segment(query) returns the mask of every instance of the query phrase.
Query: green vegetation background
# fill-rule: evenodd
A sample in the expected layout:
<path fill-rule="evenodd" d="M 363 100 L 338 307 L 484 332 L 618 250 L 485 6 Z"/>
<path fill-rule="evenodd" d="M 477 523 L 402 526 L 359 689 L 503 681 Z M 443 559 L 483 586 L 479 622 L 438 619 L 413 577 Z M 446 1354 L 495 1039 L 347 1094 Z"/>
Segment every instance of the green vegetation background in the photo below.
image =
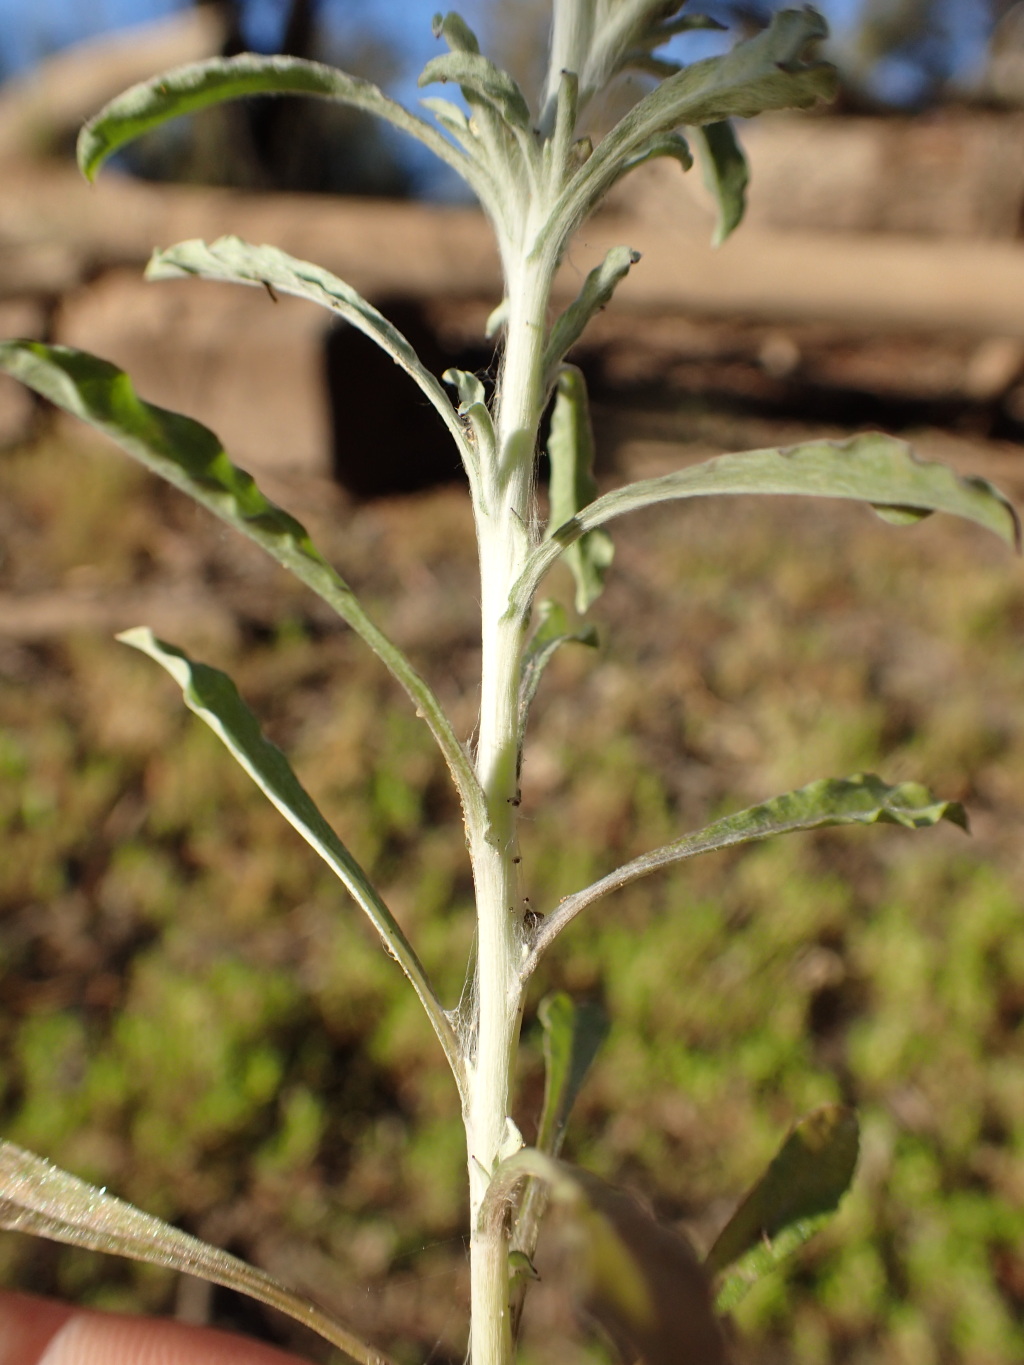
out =
<path fill-rule="evenodd" d="M 647 1197 L 660 1215 L 707 1243 L 796 1116 L 827 1099 L 856 1103 L 865 1131 L 858 1181 L 831 1230 L 743 1304 L 738 1321 L 751 1360 L 799 1365 L 1016 1365 L 1024 1356 L 1024 953 L 1020 835 L 1024 803 L 1024 585 L 1018 564 L 976 529 L 939 520 L 897 531 L 852 507 L 721 500 L 618 522 L 612 586 L 597 608 L 601 650 L 564 650 L 544 679 L 524 768 L 524 876 L 536 909 L 680 830 L 821 776 L 877 769 L 890 781 L 914 777 L 968 804 L 976 830 L 826 832 L 703 860 L 639 885 L 586 913 L 550 957 L 533 997 L 554 986 L 605 1003 L 613 1029 L 572 1125 L 571 1154 Z M 0 632 L 0 1123 L 4 1135 L 314 1292 L 406 1361 L 461 1361 L 465 1285 L 462 1146 L 453 1095 L 433 1037 L 397 970 L 324 870 L 148 662 L 109 639 L 114 629 L 144 623 L 230 672 L 404 923 L 454 1004 L 471 939 L 470 888 L 457 812 L 424 730 L 360 644 L 268 562 L 115 454 L 53 436 L 0 459 L 0 599 L 21 613 Z M 475 560 L 466 498 L 455 488 L 355 509 L 326 488 L 295 488 L 289 501 L 471 733 L 476 659 Z M 165 1311 L 195 1303 L 168 1274 L 3 1234 L 0 1282 L 119 1308 Z M 603 1358 L 564 1339 L 571 1326 L 552 1265 L 534 1301 L 526 1358 L 537 1365 Z M 800 429 L 691 413 L 689 455 L 799 439 Z M 542 1085 L 537 1029 L 527 1017 L 517 1119 L 529 1139 Z M 921 450 L 1008 469 L 1010 454 L 925 434 Z M 215 1318 L 246 1324 L 243 1311 L 217 1294 Z M 660 447 L 646 446 L 641 474 L 662 473 Z"/>

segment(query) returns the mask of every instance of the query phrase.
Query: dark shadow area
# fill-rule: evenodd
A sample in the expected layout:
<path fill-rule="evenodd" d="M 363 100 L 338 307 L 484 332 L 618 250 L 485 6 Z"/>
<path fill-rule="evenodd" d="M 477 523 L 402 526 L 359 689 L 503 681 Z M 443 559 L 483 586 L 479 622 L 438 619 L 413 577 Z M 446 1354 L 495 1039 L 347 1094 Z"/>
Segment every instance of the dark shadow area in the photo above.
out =
<path fill-rule="evenodd" d="M 464 478 L 455 447 L 441 419 L 412 380 L 378 347 L 350 325 L 340 324 L 326 334 L 324 361 L 331 427 L 331 467 L 335 478 L 353 497 L 368 498 L 413 492 Z M 407 299 L 380 300 L 377 305 L 415 349 L 426 368 L 438 377 L 451 367 L 483 374 L 493 363 L 493 349 L 487 345 L 452 349 L 442 344 L 421 303 Z"/>

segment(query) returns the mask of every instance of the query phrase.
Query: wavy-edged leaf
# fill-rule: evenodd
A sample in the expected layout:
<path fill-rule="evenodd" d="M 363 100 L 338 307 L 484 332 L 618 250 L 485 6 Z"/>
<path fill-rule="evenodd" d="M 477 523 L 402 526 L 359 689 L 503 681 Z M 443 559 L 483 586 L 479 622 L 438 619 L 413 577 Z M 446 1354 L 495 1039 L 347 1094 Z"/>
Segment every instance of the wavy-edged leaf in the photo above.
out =
<path fill-rule="evenodd" d="M 833 97 L 837 87 L 836 70 L 827 63 L 804 59 L 809 45 L 829 35 L 825 20 L 811 9 L 777 11 L 770 25 L 756 36 L 736 45 L 729 53 L 696 62 L 661 83 L 628 112 L 597 149 L 608 143 L 607 153 L 612 154 L 620 146 L 673 127 L 701 125 L 731 117 L 750 118 L 767 111 L 790 108 L 806 108 Z"/>
<path fill-rule="evenodd" d="M 608 304 L 618 284 L 641 258 L 640 253 L 627 246 L 618 246 L 609 250 L 601 264 L 589 272 L 577 297 L 557 318 L 551 328 L 545 350 L 544 373 L 553 379 L 555 369 L 581 335 L 591 318 Z"/>
<path fill-rule="evenodd" d="M 681 1236 L 654 1221 L 631 1196 L 584 1171 L 529 1147 L 501 1163 L 494 1175 L 479 1216 L 488 1230 L 499 1230 L 518 1182 L 529 1176 L 547 1183 L 552 1201 L 560 1210 L 572 1274 L 581 1307 L 600 1324 L 627 1361 L 640 1361 L 647 1365 L 726 1365 L 726 1352 L 722 1331 L 712 1309 L 709 1285 L 692 1247 Z"/>
<path fill-rule="evenodd" d="M 273 246 L 252 244 L 229 234 L 209 244 L 194 238 L 154 252 L 146 269 L 146 279 L 154 281 L 192 277 L 259 287 L 266 287 L 313 302 L 339 316 L 370 338 L 412 378 L 444 421 L 465 463 L 470 456 L 466 435 L 440 382 L 422 363 L 412 345 L 398 329 L 351 286 L 324 268 L 294 257 Z"/>
<path fill-rule="evenodd" d="M 944 820 L 968 830 L 967 816 L 960 802 L 937 800 L 923 785 L 909 781 L 892 787 L 874 774 L 859 774 L 843 779 L 821 779 L 799 789 L 715 821 L 700 830 L 639 856 L 582 890 L 563 898 L 537 929 L 530 955 L 521 971 L 524 980 L 531 974 L 545 948 L 582 910 L 600 898 L 659 869 L 700 855 L 784 834 L 842 825 L 896 824 L 909 829 L 932 827 Z"/>
<path fill-rule="evenodd" d="M 594 447 L 584 376 L 577 367 L 566 365 L 559 372 L 547 446 L 550 464 L 549 503 L 549 534 L 559 535 L 559 529 L 590 503 L 598 490 L 593 474 Z M 565 557 L 576 584 L 576 609 L 582 616 L 601 593 L 605 576 L 614 554 L 611 538 L 604 532 L 587 531 L 565 546 Z"/>
<path fill-rule="evenodd" d="M 712 246 L 720 246 L 742 221 L 746 205 L 746 192 L 749 179 L 749 166 L 732 124 L 727 119 L 692 129 L 691 137 L 699 148 L 704 181 L 717 206 L 717 220 L 712 239 Z"/>
<path fill-rule="evenodd" d="M 667 501 L 715 495 L 761 494 L 806 496 L 861 500 L 892 516 L 893 509 L 900 509 L 903 520 L 937 511 L 959 516 L 989 529 L 1019 550 L 1020 520 L 1010 501 L 987 481 L 975 476 L 961 476 L 947 466 L 919 459 L 907 443 L 884 434 L 868 432 L 839 442 L 821 440 L 786 448 L 770 448 L 720 456 L 658 478 L 636 482 L 599 497 L 562 526 L 556 528 L 533 554 L 514 592 L 514 607 L 525 612 L 544 573 L 559 557 L 559 546 L 570 546 L 583 535 L 625 513 Z"/>
<path fill-rule="evenodd" d="M 685 126 L 695 127 L 735 117 L 746 118 L 771 110 L 810 107 L 834 96 L 837 85 L 836 69 L 826 63 L 803 59 L 809 44 L 828 35 L 824 19 L 811 9 L 780 11 L 762 33 L 737 45 L 729 53 L 696 62 L 668 78 L 638 102 L 596 147 L 593 154 L 564 190 L 544 232 L 559 243 L 593 207 L 633 159 L 658 136 Z"/>
<path fill-rule="evenodd" d="M 80 1248 L 117 1255 L 195 1276 L 244 1294 L 270 1306 L 305 1325 L 361 1365 L 389 1365 L 388 1357 L 365 1343 L 333 1317 L 260 1270 L 148 1214 L 7 1141 L 0 1141 L 0 1229 L 36 1235 Z"/>
<path fill-rule="evenodd" d="M 376 928 L 387 953 L 398 961 L 416 991 L 444 1049 L 457 1080 L 461 1079 L 462 1065 L 459 1047 L 450 1023 L 411 944 L 363 870 L 303 788 L 283 752 L 263 735 L 259 722 L 243 700 L 231 678 L 222 671 L 190 659 L 184 651 L 156 638 L 148 628 L 133 628 L 116 637 L 159 663 L 180 686 L 186 705 L 205 722 L 284 817 L 329 866 Z"/>
<path fill-rule="evenodd" d="M 457 49 L 429 61 L 418 76 L 418 84 L 421 88 L 434 83 L 456 82 L 469 98 L 474 96 L 490 105 L 512 127 L 525 132 L 530 128 L 530 109 L 516 80 L 480 53 L 462 49 Z"/>
<path fill-rule="evenodd" d="M 111 101 L 83 127 L 78 140 L 78 163 L 84 175 L 92 181 L 105 160 L 142 134 L 166 121 L 216 104 L 255 95 L 304 95 L 332 99 L 381 117 L 400 130 L 416 138 L 465 179 L 479 193 L 482 187 L 473 164 L 432 126 L 383 93 L 376 85 L 327 65 L 289 56 L 265 56 L 248 53 L 229 58 L 217 58 L 181 66 L 134 86 Z"/>
<path fill-rule="evenodd" d="M 351 588 L 318 551 L 300 522 L 264 497 L 250 475 L 232 464 L 215 434 L 191 418 L 146 403 L 138 397 L 128 376 L 111 363 L 77 350 L 30 341 L 0 342 L 0 368 L 50 401 L 96 428 L 136 459 L 255 542 L 331 606 L 380 658 L 424 717 L 447 762 L 469 820 L 479 829 L 487 822 L 484 801 L 473 767 L 433 692 L 402 653 L 369 619 Z"/>
<path fill-rule="evenodd" d="M 660 133 L 643 145 L 620 166 L 620 175 L 624 175 L 646 162 L 656 159 L 669 157 L 678 161 L 684 172 L 689 171 L 694 163 L 688 140 L 683 135 L 675 132 Z"/>
<path fill-rule="evenodd" d="M 598 637 L 595 628 L 589 624 L 575 630 L 570 628 L 565 610 L 556 600 L 547 599 L 538 605 L 538 623 L 524 651 L 520 680 L 519 709 L 520 740 L 526 725 L 530 708 L 540 683 L 544 670 L 562 644 L 577 643 L 593 648 L 598 645 Z"/>
<path fill-rule="evenodd" d="M 750 1189 L 705 1258 L 705 1270 L 720 1279 L 715 1304 L 719 1312 L 730 1312 L 754 1283 L 775 1269 L 783 1259 L 793 1254 L 831 1218 L 854 1178 L 859 1148 L 859 1126 L 855 1113 L 845 1106 L 834 1104 L 820 1108 L 797 1122 L 761 1179 Z"/>

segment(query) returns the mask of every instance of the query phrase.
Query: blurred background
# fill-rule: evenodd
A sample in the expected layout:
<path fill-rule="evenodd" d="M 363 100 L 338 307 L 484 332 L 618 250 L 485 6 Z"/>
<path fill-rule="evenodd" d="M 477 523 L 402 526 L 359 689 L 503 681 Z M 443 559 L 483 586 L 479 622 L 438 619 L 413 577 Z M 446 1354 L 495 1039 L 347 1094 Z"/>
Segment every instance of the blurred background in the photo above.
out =
<path fill-rule="evenodd" d="M 611 585 L 595 609 L 600 650 L 563 651 L 545 676 L 524 767 L 525 887 L 537 909 L 683 830 L 819 777 L 871 770 L 966 802 L 974 830 L 829 832 L 708 859 L 629 889 L 573 926 L 540 974 L 527 1015 L 516 1119 L 529 1140 L 543 1084 L 535 1001 L 555 986 L 605 1006 L 613 1027 L 572 1126 L 569 1154 L 645 1197 L 661 1217 L 706 1247 L 796 1117 L 826 1100 L 856 1104 L 865 1130 L 858 1182 L 831 1228 L 737 1311 L 738 1356 L 754 1365 L 1017 1365 L 1024 1356 L 1024 712 L 1020 564 L 978 529 L 938 519 L 898 530 L 859 508 L 768 500 L 654 511 L 618 523 Z M 404 1363 L 463 1360 L 466 1281 L 460 1126 L 434 1040 L 395 969 L 326 873 L 152 668 L 110 637 L 140 622 L 230 673 L 402 921 L 454 1004 L 473 933 L 463 842 L 444 768 L 397 690 L 328 612 L 198 510 L 6 383 L 0 396 L 0 1122 L 4 1136 L 265 1267 L 332 1306 Z M 439 421 L 367 342 L 297 301 L 197 282 L 144 285 L 140 274 L 152 246 L 232 232 L 329 266 L 395 319 L 431 367 L 494 371 L 482 326 L 501 288 L 485 225 L 448 179 L 377 127 L 325 102 L 260 101 L 211 111 L 140 142 L 90 190 L 70 161 L 80 121 L 125 86 L 176 63 L 253 47 L 335 61 L 412 103 L 417 70 L 436 50 L 429 5 L 366 0 L 219 4 L 0 0 L 0 332 L 79 344 L 130 369 L 143 396 L 199 418 L 297 515 L 435 687 L 464 736 L 474 729 L 477 620 L 470 515 Z M 883 426 L 935 457 L 1024 497 L 1024 6 L 984 0 L 836 0 L 824 4 L 843 88 L 833 109 L 756 121 L 743 130 L 753 170 L 747 224 L 716 253 L 700 178 L 658 163 L 635 175 L 572 245 L 558 289 L 565 300 L 607 246 L 628 240 L 644 257 L 578 352 L 593 398 L 603 487 L 716 454 Z M 237 1327 L 324 1359 L 296 1329 L 228 1294 L 160 1271 L 1 1234 L 0 1279 L 7 1285 Z M 608 1358 L 576 1323 L 544 1250 L 523 1346 L 527 1365 L 580 1365 Z M 538 79 L 546 27 L 541 0 L 476 0 L 465 14 L 528 87 Z M 674 55 L 695 60 L 758 28 L 773 6 L 705 4 L 730 31 L 690 35 Z M 607 120 L 642 88 L 633 81 L 595 116 Z"/>

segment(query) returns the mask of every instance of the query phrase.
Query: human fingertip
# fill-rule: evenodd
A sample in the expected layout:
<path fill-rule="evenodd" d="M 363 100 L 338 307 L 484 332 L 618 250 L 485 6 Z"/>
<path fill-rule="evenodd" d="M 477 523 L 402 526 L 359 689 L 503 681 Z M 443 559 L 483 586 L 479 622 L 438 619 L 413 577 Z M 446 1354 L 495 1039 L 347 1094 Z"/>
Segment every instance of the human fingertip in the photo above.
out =
<path fill-rule="evenodd" d="M 0 1365 L 36 1365 L 52 1339 L 76 1310 L 69 1305 L 11 1291 L 2 1291 L 0 1295 Z"/>

